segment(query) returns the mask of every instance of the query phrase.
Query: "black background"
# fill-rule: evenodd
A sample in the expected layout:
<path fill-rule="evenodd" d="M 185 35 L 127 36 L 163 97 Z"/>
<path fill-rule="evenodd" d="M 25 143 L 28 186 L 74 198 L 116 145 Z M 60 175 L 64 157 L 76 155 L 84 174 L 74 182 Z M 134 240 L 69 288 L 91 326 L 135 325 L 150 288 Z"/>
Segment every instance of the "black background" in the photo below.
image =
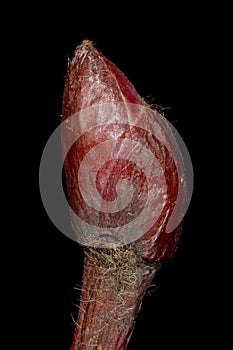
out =
<path fill-rule="evenodd" d="M 21 123 L 25 133 L 21 140 L 26 153 L 23 160 L 25 165 L 23 194 L 28 193 L 22 221 L 25 229 L 27 259 L 23 259 L 23 269 L 27 276 L 20 286 L 23 297 L 23 308 L 26 318 L 21 322 L 24 329 L 24 346 L 36 349 L 68 350 L 72 339 L 73 323 L 70 315 L 76 312 L 75 304 L 80 294 L 73 288 L 81 284 L 83 256 L 82 248 L 59 232 L 50 221 L 41 203 L 38 181 L 38 175 L 40 159 L 45 143 L 60 121 L 64 82 L 68 61 L 72 56 L 76 47 L 84 39 L 93 40 L 97 48 L 121 69 L 143 97 L 149 102 L 165 107 L 165 116 L 177 129 L 187 146 L 193 163 L 194 173 L 194 190 L 192 200 L 184 221 L 183 232 L 177 252 L 172 261 L 164 264 L 154 282 L 156 287 L 146 296 L 127 350 L 148 349 L 188 348 L 207 344 L 218 339 L 216 312 L 218 305 L 213 306 L 213 295 L 217 285 L 221 284 L 218 269 L 218 257 L 212 249 L 213 231 L 207 223 L 208 205 L 212 191 L 209 182 L 212 159 L 209 155 L 211 148 L 209 142 L 213 122 L 210 107 L 216 99 L 214 86 L 218 73 L 213 67 L 216 51 L 221 50 L 221 40 L 215 42 L 218 35 L 215 18 L 210 9 L 178 7 L 173 5 L 137 7 L 126 13 L 126 9 L 115 4 L 111 8 L 73 7 L 69 3 L 53 8 L 34 6 L 20 22 L 20 36 L 15 28 L 14 70 L 18 70 L 17 86 L 20 95 Z"/>

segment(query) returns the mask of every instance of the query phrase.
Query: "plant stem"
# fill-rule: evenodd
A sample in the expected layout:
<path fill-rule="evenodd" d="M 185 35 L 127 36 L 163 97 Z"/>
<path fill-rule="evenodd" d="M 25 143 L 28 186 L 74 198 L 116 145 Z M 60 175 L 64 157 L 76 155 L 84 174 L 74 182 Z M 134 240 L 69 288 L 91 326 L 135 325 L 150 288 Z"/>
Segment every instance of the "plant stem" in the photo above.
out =
<path fill-rule="evenodd" d="M 153 278 L 160 265 L 158 264 L 149 264 L 140 260 L 134 251 L 132 244 L 127 246 L 115 249 L 97 249 L 93 248 L 86 250 L 84 265 L 83 280 L 81 299 L 77 321 L 72 344 L 71 350 L 82 350 L 86 349 L 107 350 L 124 350 L 126 348 L 135 324 L 136 317 L 139 311 L 143 297 Z"/>

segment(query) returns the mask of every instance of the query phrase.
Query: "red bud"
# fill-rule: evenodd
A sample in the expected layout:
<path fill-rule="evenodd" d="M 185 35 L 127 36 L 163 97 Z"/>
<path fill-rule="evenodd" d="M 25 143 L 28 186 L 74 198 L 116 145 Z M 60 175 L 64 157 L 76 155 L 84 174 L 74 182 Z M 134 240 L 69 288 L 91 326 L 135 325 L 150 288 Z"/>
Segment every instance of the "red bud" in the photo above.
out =
<path fill-rule="evenodd" d="M 163 208 L 159 216 L 147 231 L 140 233 L 136 245 L 139 255 L 150 262 L 164 260 L 172 257 L 176 249 L 181 227 L 178 221 L 172 232 L 166 233 L 166 228 L 177 200 L 179 191 L 181 198 L 179 206 L 182 213 L 185 194 L 185 182 L 181 183 L 180 179 L 184 180 L 184 171 L 181 157 L 173 136 L 164 117 L 155 111 L 150 110 L 157 118 L 152 126 L 148 116 L 148 111 L 150 107 L 146 105 L 133 86 L 119 69 L 99 52 L 95 49 L 90 41 L 84 41 L 77 49 L 68 69 L 64 93 L 63 108 L 63 121 L 73 115 L 94 105 L 110 103 L 113 111 L 120 103 L 125 105 L 127 110 L 132 103 L 146 109 L 140 112 L 140 126 L 144 127 L 139 129 L 138 120 L 132 121 L 132 113 L 128 112 L 128 125 L 124 125 L 124 130 L 120 129 L 119 122 L 124 117 L 120 115 L 117 121 L 112 117 L 113 124 L 100 125 L 102 127 L 90 129 L 83 134 L 82 129 L 82 121 L 77 119 L 75 127 L 80 136 L 78 141 L 73 145 L 68 153 L 64 164 L 70 205 L 76 214 L 86 221 L 90 220 L 93 225 L 104 227 L 104 221 L 111 221 L 112 227 L 118 227 L 128 223 L 130 216 L 138 214 L 142 206 L 146 206 L 146 198 L 149 186 L 157 186 L 157 194 L 160 190 L 163 194 L 154 199 L 154 207 L 150 212 L 159 207 Z M 78 177 L 81 163 L 86 155 L 90 152 L 92 148 L 108 139 L 107 134 L 111 134 L 111 139 L 115 138 L 113 145 L 114 150 L 111 154 L 112 158 L 101 167 L 96 175 L 96 187 L 103 200 L 112 201 L 116 198 L 116 187 L 120 178 L 133 182 L 135 190 L 132 200 L 132 205 L 124 210 L 119 211 L 117 215 L 91 210 L 90 206 L 86 208 L 85 200 L 79 190 Z M 161 177 L 153 178 L 154 183 L 146 184 L 144 172 L 138 168 L 134 161 L 119 159 L 119 152 L 121 148 L 121 155 L 129 157 L 128 153 L 128 144 L 123 151 L 124 139 L 135 141 L 140 143 L 150 151 L 158 161 L 166 184 L 162 184 Z M 86 163 L 87 172 L 93 169 L 93 161 L 97 163 L 103 158 L 103 153 L 108 153 L 110 149 L 102 147 L 101 154 L 96 153 L 90 164 Z M 161 135 L 162 142 L 155 133 Z M 154 167 L 151 172 L 159 170 Z M 88 192 L 88 187 L 83 191 Z M 67 141 L 63 139 L 63 144 Z M 162 187 L 166 186 L 166 190 Z"/>

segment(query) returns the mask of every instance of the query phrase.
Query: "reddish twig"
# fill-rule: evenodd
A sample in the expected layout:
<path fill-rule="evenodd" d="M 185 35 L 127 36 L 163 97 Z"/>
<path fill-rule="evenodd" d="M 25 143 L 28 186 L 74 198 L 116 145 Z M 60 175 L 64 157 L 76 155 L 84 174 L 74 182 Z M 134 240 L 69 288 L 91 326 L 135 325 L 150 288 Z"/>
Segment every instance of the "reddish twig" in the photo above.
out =
<path fill-rule="evenodd" d="M 185 186 L 183 165 L 178 148 L 163 116 L 147 105 L 121 71 L 95 48 L 91 42 L 86 40 L 77 49 L 68 69 L 64 92 L 62 121 L 66 121 L 66 129 L 63 133 L 62 145 L 65 160 L 64 165 L 72 222 L 75 231 L 83 237 L 86 248 L 81 299 L 71 350 L 95 349 L 100 350 L 124 350 L 128 344 L 143 297 L 162 261 L 171 258 L 176 250 L 181 228 L 180 220 L 170 233 L 165 232 L 178 197 L 178 192 L 182 193 L 180 204 L 181 213 L 185 192 Z M 148 220 L 141 219 L 128 235 L 122 234 L 121 227 L 127 227 L 151 205 Z M 98 115 L 94 107 L 110 104 L 111 113 L 107 121 L 104 115 Z M 122 194 L 127 193 L 125 203 L 120 201 L 117 188 L 119 180 L 123 186 Z M 123 244 L 114 244 L 113 235 L 115 231 Z M 69 149 L 68 144 L 72 135 L 78 136 L 76 141 Z M 89 114 L 80 115 L 75 119 L 71 117 L 89 108 Z M 146 161 L 151 154 L 156 158 L 156 162 Z M 97 197 L 102 198 L 99 207 L 95 209 Z M 88 158 L 92 150 L 101 145 L 96 153 Z M 150 119 L 150 113 L 154 113 L 157 119 Z M 96 189 L 91 192 L 90 187 L 94 183 Z M 138 231 L 139 235 L 134 239 L 134 231 Z M 125 181 L 130 182 L 132 187 L 125 185 Z M 140 156 L 140 161 L 136 161 L 135 155 Z M 156 217 L 155 223 L 147 224 Z M 97 228 L 93 235 L 92 227 Z M 104 235 L 99 234 L 105 229 Z M 96 171 L 95 177 L 91 176 Z M 112 207 L 116 201 L 116 207 Z"/>
<path fill-rule="evenodd" d="M 159 264 L 150 265 L 145 263 L 139 259 L 133 250 L 132 246 L 121 249 L 91 249 L 86 252 L 84 267 L 82 291 L 81 302 L 79 308 L 79 313 L 73 340 L 73 344 L 70 350 L 85 349 L 96 349 L 101 343 L 102 349 L 110 349 L 119 350 L 125 349 L 127 345 L 135 324 L 136 317 L 141 305 L 142 299 L 155 274 L 159 267 Z"/>

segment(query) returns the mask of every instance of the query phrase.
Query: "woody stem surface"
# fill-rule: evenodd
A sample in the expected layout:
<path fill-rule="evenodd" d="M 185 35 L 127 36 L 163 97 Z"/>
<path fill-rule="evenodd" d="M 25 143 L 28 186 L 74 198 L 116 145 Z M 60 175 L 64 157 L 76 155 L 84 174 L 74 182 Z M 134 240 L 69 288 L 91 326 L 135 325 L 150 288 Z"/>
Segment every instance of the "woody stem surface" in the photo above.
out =
<path fill-rule="evenodd" d="M 108 350 L 125 350 L 134 327 L 135 321 L 140 308 L 143 297 L 153 278 L 156 272 L 159 268 L 159 264 L 149 264 L 140 260 L 135 253 L 133 247 L 129 245 L 125 247 L 114 249 L 96 249 L 94 248 L 86 250 L 84 266 L 82 292 L 77 321 L 72 343 L 71 350 L 97 349 Z"/>

